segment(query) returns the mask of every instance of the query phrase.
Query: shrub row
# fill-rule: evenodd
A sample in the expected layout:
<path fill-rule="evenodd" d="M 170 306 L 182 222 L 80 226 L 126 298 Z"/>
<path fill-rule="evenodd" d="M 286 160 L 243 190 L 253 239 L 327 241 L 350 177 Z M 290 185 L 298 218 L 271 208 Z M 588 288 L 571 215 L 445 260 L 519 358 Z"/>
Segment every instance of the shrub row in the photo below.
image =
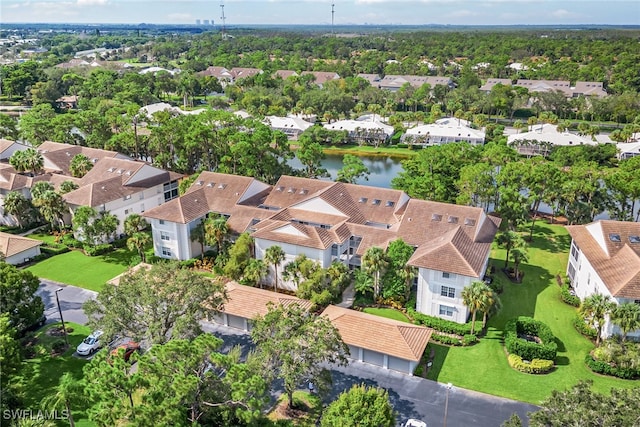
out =
<path fill-rule="evenodd" d="M 578 313 L 573 320 L 573 325 L 576 330 L 583 335 L 591 339 L 595 339 L 597 335 L 597 330 L 592 327 L 586 323 L 582 317 Z"/>
<path fill-rule="evenodd" d="M 553 360 L 539 359 L 534 359 L 529 362 L 525 361 L 519 356 L 515 354 L 509 354 L 508 358 L 508 362 L 511 367 L 521 372 L 532 374 L 541 374 L 548 373 L 553 368 L 554 364 Z"/>
<path fill-rule="evenodd" d="M 67 246 L 61 245 L 48 245 L 46 246 L 41 246 L 41 252 L 48 255 L 49 256 L 53 256 L 62 254 L 70 251 L 70 250 Z"/>
<path fill-rule="evenodd" d="M 87 245 L 83 248 L 86 255 L 91 256 L 95 256 L 102 255 L 106 253 L 110 252 L 114 249 L 113 248 L 110 244 L 104 243 L 106 244 L 101 244 L 93 246 L 89 246 Z"/>
<path fill-rule="evenodd" d="M 579 307 L 581 303 L 580 298 L 574 295 L 571 295 L 569 286 L 565 284 L 565 285 L 562 286 L 561 291 L 561 298 L 563 302 L 570 305 L 575 307 Z"/>
<path fill-rule="evenodd" d="M 535 359 L 555 360 L 557 352 L 557 346 L 554 335 L 546 324 L 529 317 L 519 317 L 509 321 L 505 326 L 505 346 L 509 352 L 517 355 L 528 361 Z M 517 336 L 523 334 L 539 337 L 542 343 L 531 342 Z"/>
<path fill-rule="evenodd" d="M 462 337 L 462 339 L 455 337 L 435 333 L 431 335 L 431 340 L 438 342 L 445 345 L 458 346 L 468 346 L 473 344 L 478 341 L 476 335 L 471 334 L 467 334 Z"/>
<path fill-rule="evenodd" d="M 447 333 L 463 336 L 471 333 L 471 324 L 461 324 L 451 321 L 419 313 L 412 309 L 407 309 L 407 314 L 417 323 L 431 328 L 437 331 Z"/>
<path fill-rule="evenodd" d="M 501 294 L 504 290 L 504 286 L 502 282 L 495 280 L 494 280 L 488 285 L 490 289 L 491 289 L 497 294 Z"/>
<path fill-rule="evenodd" d="M 606 375 L 613 376 L 625 379 L 635 379 L 640 378 L 640 369 L 627 368 L 617 367 L 613 366 L 608 363 L 602 361 L 596 360 L 589 354 L 585 358 L 585 363 L 593 372 Z"/>

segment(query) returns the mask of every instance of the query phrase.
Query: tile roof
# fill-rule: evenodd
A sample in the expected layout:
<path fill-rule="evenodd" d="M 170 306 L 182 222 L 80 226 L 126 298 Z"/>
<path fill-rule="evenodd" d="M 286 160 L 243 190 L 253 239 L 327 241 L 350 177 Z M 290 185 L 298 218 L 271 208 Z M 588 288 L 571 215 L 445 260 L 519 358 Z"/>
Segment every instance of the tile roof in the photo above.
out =
<path fill-rule="evenodd" d="M 75 155 L 82 154 L 89 158 L 94 164 L 103 159 L 118 157 L 119 153 L 112 151 L 93 148 L 47 141 L 46 141 L 37 148 L 37 149 L 49 163 L 44 166 L 55 169 L 65 175 L 71 175 L 69 168 L 71 161 Z"/>
<path fill-rule="evenodd" d="M 602 220 L 586 225 L 567 226 L 567 230 L 575 243 L 593 267 L 605 285 L 614 297 L 640 299 L 640 242 L 634 243 L 636 237 L 640 238 L 640 223 L 608 220 Z"/>
<path fill-rule="evenodd" d="M 43 242 L 29 238 L 24 237 L 2 232 L 0 232 L 0 252 L 7 258 L 18 254 L 34 247 L 40 246 Z"/>
<path fill-rule="evenodd" d="M 349 345 L 355 346 L 411 361 L 420 361 L 433 331 L 432 329 L 381 317 L 345 308 L 330 305 L 323 311 L 322 316 L 327 316 L 332 323 L 338 330 L 344 342 Z"/>
<path fill-rule="evenodd" d="M 270 291 L 242 285 L 230 280 L 226 285 L 226 290 L 228 299 L 224 304 L 222 312 L 248 319 L 252 319 L 259 315 L 264 316 L 268 311 L 268 304 L 271 303 L 285 307 L 295 304 L 297 304 L 306 311 L 310 309 L 312 305 L 311 301 L 301 299 L 287 294 Z"/>

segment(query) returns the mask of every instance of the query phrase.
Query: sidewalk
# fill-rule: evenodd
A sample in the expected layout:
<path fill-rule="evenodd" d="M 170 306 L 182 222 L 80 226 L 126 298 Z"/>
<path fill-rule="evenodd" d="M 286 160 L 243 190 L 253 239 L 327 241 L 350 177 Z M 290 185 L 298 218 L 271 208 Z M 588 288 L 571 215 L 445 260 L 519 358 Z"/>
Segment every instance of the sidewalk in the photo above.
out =
<path fill-rule="evenodd" d="M 342 295 L 342 302 L 336 305 L 340 307 L 347 308 L 351 308 L 354 302 L 355 298 L 355 290 L 354 285 L 352 282 L 345 290 Z"/>

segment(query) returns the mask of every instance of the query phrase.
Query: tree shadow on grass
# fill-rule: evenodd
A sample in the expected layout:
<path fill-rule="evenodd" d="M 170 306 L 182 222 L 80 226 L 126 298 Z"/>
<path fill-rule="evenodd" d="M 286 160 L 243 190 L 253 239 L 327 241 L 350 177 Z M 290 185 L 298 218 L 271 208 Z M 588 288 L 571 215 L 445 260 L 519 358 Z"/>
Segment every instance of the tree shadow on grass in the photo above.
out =
<path fill-rule="evenodd" d="M 554 336 L 554 341 L 556 342 L 557 346 L 557 351 L 560 352 L 566 352 L 566 348 L 563 341 L 559 339 L 560 338 Z"/>
<path fill-rule="evenodd" d="M 561 253 L 568 252 L 572 238 L 567 234 L 559 234 L 544 224 L 541 225 L 537 224 L 534 227 L 533 241 L 529 243 L 530 247 L 552 253 Z"/>
<path fill-rule="evenodd" d="M 560 366 L 566 366 L 570 364 L 570 360 L 568 357 L 564 356 L 557 356 L 555 360 L 555 365 Z"/>
<path fill-rule="evenodd" d="M 435 351 L 434 357 L 432 361 L 433 362 L 427 373 L 427 378 L 436 381 L 438 380 L 440 373 L 446 359 L 447 355 L 449 351 L 449 347 L 433 343 L 429 343 L 430 347 L 432 347 Z"/>
<path fill-rule="evenodd" d="M 107 263 L 112 264 L 127 266 L 131 266 L 132 261 L 139 258 L 137 253 L 122 249 L 119 249 L 100 256 L 103 261 Z"/>

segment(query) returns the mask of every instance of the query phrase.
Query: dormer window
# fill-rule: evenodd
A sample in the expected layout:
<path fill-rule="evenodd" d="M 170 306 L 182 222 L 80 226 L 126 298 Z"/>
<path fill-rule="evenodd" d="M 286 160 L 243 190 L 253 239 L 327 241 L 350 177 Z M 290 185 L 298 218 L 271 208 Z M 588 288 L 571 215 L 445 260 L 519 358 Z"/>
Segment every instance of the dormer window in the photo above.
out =
<path fill-rule="evenodd" d="M 629 238 L 630 243 L 637 244 L 639 244 L 640 242 L 640 235 L 630 235 Z"/>
<path fill-rule="evenodd" d="M 376 205 L 374 206 L 380 205 L 381 201 L 380 199 L 375 199 L 372 201 L 372 205 Z"/>
<path fill-rule="evenodd" d="M 386 201 L 385 206 L 388 207 L 393 207 L 395 204 L 395 202 L 391 201 Z"/>
<path fill-rule="evenodd" d="M 280 186 L 276 188 L 276 191 L 282 192 L 284 189 L 284 187 L 282 186 Z"/>
<path fill-rule="evenodd" d="M 477 220 L 469 218 L 465 218 L 464 224 L 467 226 L 475 226 Z"/>
<path fill-rule="evenodd" d="M 296 188 L 291 187 L 288 189 L 288 193 L 291 193 L 292 194 L 296 192 Z"/>
<path fill-rule="evenodd" d="M 368 198 L 364 197 L 360 197 L 359 199 L 359 203 L 366 203 L 368 200 Z"/>
<path fill-rule="evenodd" d="M 447 221 L 449 222 L 447 223 L 451 223 L 455 224 L 458 223 L 459 218 L 455 216 L 449 216 Z"/>
<path fill-rule="evenodd" d="M 219 189 L 223 189 L 222 190 L 226 188 L 227 184 L 221 183 L 220 183 L 217 188 Z"/>
<path fill-rule="evenodd" d="M 436 213 L 432 214 L 432 218 L 431 216 L 432 221 L 438 221 L 438 222 L 442 220 L 442 215 L 440 214 L 434 214 Z"/>
<path fill-rule="evenodd" d="M 609 236 L 610 241 L 616 243 L 621 243 L 621 238 L 620 234 L 614 233 L 610 233 Z"/>

